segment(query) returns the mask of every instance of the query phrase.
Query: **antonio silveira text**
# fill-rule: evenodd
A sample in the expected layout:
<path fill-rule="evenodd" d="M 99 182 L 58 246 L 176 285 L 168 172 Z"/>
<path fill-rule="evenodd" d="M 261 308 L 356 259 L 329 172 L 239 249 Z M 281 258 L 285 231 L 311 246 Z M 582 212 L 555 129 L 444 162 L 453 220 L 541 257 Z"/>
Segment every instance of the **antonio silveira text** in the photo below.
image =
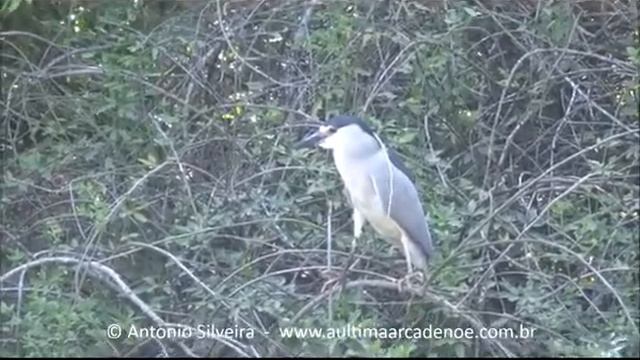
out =
<path fill-rule="evenodd" d="M 181 339 L 198 338 L 198 339 L 217 338 L 253 339 L 254 335 L 254 329 L 235 326 L 231 327 L 217 327 L 213 324 L 202 324 L 192 327 L 176 325 L 138 327 L 132 324 L 128 329 L 127 336 L 131 338 L 176 339 Z"/>

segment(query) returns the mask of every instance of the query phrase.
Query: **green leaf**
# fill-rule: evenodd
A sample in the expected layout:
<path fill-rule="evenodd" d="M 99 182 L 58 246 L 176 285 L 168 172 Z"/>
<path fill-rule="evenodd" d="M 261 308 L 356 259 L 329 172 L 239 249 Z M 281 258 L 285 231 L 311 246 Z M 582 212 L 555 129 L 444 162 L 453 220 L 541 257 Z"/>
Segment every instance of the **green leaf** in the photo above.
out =
<path fill-rule="evenodd" d="M 1 10 L 4 12 L 9 13 L 11 13 L 18 9 L 22 2 L 22 0 L 9 0 L 8 2 L 4 4 Z"/>
<path fill-rule="evenodd" d="M 480 15 L 481 15 L 481 13 L 472 8 L 466 7 L 463 8 L 463 9 L 466 13 L 472 17 L 476 17 Z"/>
<path fill-rule="evenodd" d="M 147 223 L 149 220 L 141 213 L 137 212 L 133 212 L 132 214 L 133 218 L 142 223 Z"/>
<path fill-rule="evenodd" d="M 417 136 L 417 132 L 413 131 L 406 131 L 401 134 L 396 140 L 399 144 L 405 144 L 410 143 L 415 140 Z"/>

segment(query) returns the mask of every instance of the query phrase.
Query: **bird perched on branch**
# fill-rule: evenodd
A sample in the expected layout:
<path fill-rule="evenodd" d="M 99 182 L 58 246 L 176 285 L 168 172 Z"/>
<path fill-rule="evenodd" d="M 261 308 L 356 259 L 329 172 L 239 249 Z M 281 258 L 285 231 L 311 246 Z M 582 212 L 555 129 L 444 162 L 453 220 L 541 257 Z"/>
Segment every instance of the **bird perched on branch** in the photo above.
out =
<path fill-rule="evenodd" d="M 432 239 L 419 196 L 410 174 L 396 153 L 386 147 L 377 135 L 362 119 L 352 116 L 340 115 L 332 118 L 309 134 L 296 144 L 296 148 L 308 148 L 318 146 L 332 151 L 335 165 L 347 191 L 353 210 L 352 214 L 354 243 L 361 235 L 364 224 L 368 223 L 384 238 L 403 251 L 407 266 L 408 276 L 412 275 L 414 267 L 424 270 L 433 253 Z"/>

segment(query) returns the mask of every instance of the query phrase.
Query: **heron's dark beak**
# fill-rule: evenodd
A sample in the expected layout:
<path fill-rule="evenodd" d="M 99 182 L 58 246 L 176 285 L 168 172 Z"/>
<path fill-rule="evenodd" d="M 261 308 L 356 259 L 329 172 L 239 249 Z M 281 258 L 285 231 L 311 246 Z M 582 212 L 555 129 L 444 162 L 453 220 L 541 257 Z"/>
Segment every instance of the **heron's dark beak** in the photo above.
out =
<path fill-rule="evenodd" d="M 317 145 L 325 136 L 325 134 L 319 130 L 314 130 L 308 134 L 301 140 L 297 142 L 294 146 L 295 149 L 307 148 L 311 148 Z"/>

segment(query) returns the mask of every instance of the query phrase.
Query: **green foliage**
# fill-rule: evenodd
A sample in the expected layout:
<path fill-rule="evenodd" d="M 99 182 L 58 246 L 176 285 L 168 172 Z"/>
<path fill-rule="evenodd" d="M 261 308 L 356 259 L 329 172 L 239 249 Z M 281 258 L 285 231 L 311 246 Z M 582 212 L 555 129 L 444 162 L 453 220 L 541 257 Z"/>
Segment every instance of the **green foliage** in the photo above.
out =
<path fill-rule="evenodd" d="M 309 3 L 181 2 L 161 1 L 49 3 L 11 0 L 2 4 L 2 184 L 0 322 L 1 356 L 149 356 L 166 355 L 237 356 L 241 355 L 414 357 L 423 356 L 638 356 L 639 257 L 637 236 L 638 208 L 638 33 L 621 6 L 592 9 L 588 3 L 518 1 L 494 6 L 487 2 L 327 2 L 309 9 Z M 399 291 L 394 280 L 405 276 L 402 255 L 367 228 L 356 249 L 357 261 L 345 278 L 340 277 L 351 249 L 351 214 L 328 153 L 292 150 L 291 144 L 307 130 L 306 123 L 338 113 L 361 114 L 400 154 L 414 174 L 437 246 L 425 293 Z M 284 337 L 278 331 L 289 327 L 325 329 L 474 329 L 481 327 L 518 331 L 524 326 L 536 330 L 531 339 L 498 338 Z M 167 324 L 252 328 L 257 336 L 231 343 L 218 339 L 171 339 L 107 338 L 107 325 L 158 326 L 158 318 Z M 327 271 L 327 239 L 330 234 L 333 271 Z M 91 261 L 93 266 L 77 268 L 78 261 Z"/>
<path fill-rule="evenodd" d="M 13 330 L 20 334 L 19 348 L 22 353 L 37 357 L 73 357 L 83 353 L 89 356 L 104 356 L 110 353 L 110 349 L 104 340 L 105 336 L 103 328 L 113 321 L 110 313 L 103 310 L 114 307 L 105 296 L 97 296 L 101 290 L 94 289 L 95 293 L 92 297 L 72 297 L 73 289 L 62 285 L 69 283 L 64 279 L 72 276 L 72 270 L 65 269 L 61 270 L 47 269 L 47 271 L 34 272 L 30 278 L 30 287 L 38 290 L 26 297 L 26 301 L 21 305 L 26 311 L 22 314 L 17 313 L 18 308 L 4 303 L 0 315 L 3 319 L 3 332 L 7 333 Z M 16 355 L 7 347 L 2 347 L 0 354 L 7 356 Z"/>
<path fill-rule="evenodd" d="M 7 1 L 3 3 L 2 7 L 0 7 L 0 14 L 5 15 L 11 14 L 12 13 L 18 9 L 22 4 L 22 3 L 31 4 L 33 0 L 7 0 Z"/>

